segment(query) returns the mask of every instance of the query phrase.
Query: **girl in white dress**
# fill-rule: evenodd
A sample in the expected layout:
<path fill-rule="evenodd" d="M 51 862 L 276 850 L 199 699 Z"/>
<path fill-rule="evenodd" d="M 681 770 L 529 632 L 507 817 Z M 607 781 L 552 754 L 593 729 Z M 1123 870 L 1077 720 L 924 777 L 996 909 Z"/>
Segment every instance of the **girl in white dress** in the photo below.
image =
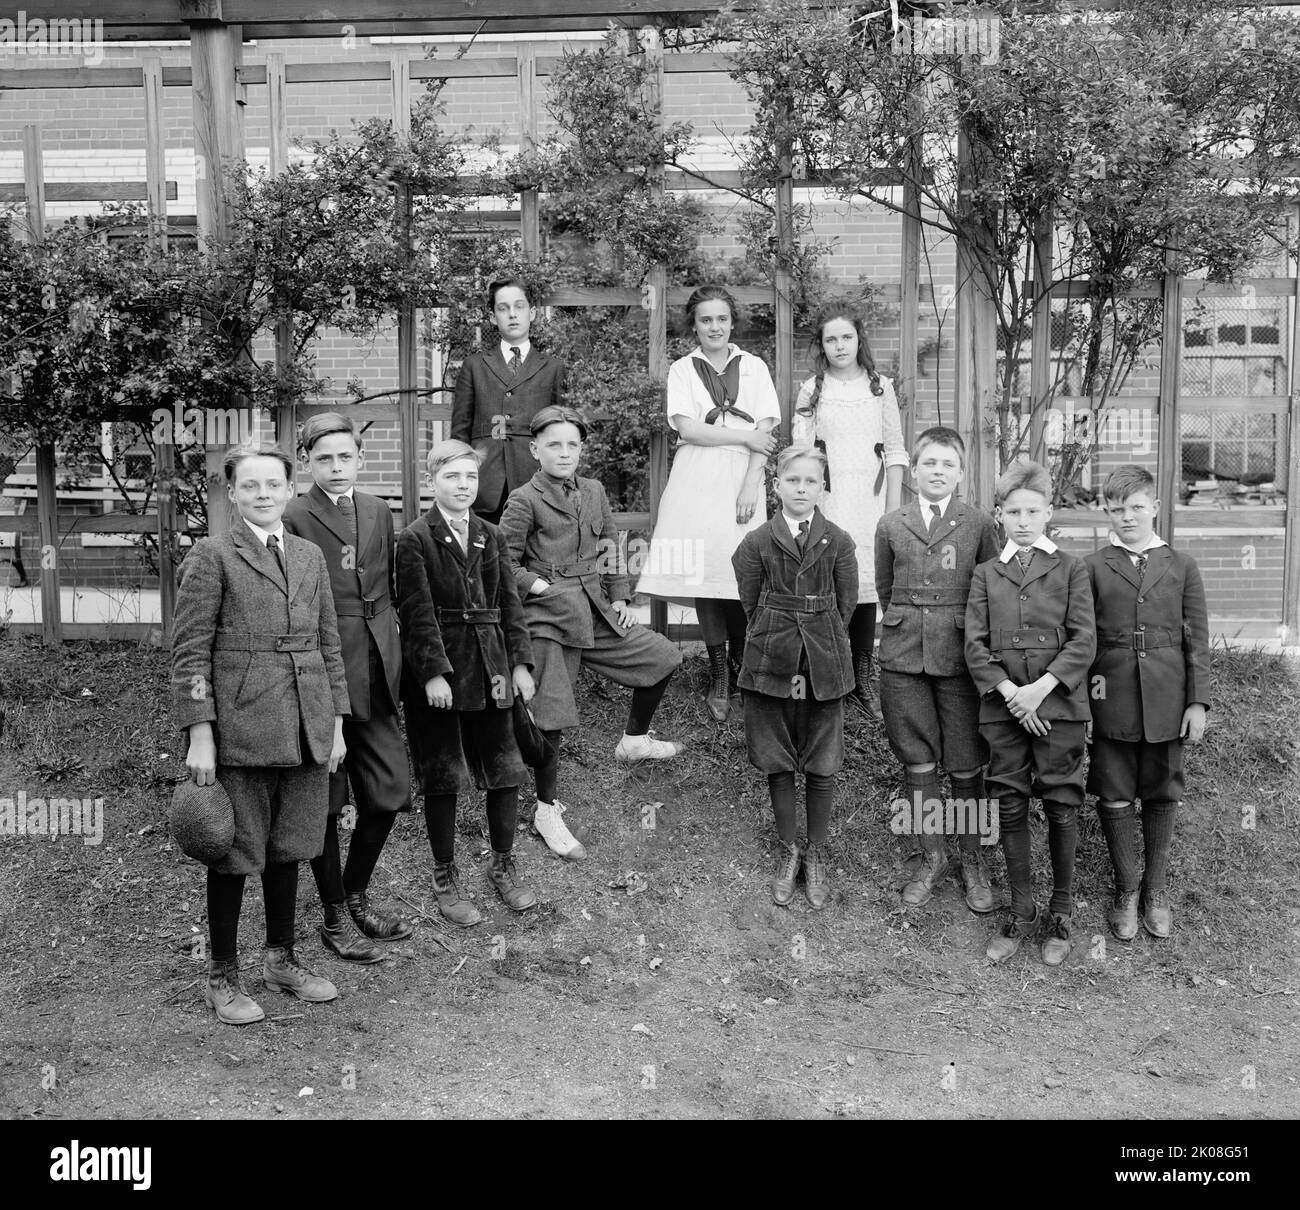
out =
<path fill-rule="evenodd" d="M 715 721 L 725 721 L 730 711 L 730 695 L 743 653 L 746 622 L 730 558 L 745 534 L 767 522 L 764 466 L 777 441 L 773 430 L 781 416 L 777 396 L 766 363 L 729 342 L 737 316 L 735 300 L 722 286 L 696 288 L 687 303 L 686 320 L 700 346 L 671 365 L 667 380 L 667 418 L 679 437 L 669 478 L 659 506 L 656 525 L 637 591 L 694 605 L 710 661 L 710 688 L 705 700 Z"/>
<path fill-rule="evenodd" d="M 909 461 L 904 448 L 899 410 L 891 381 L 878 373 L 867 341 L 863 317 L 851 301 L 837 300 L 822 307 L 813 321 L 816 376 L 801 385 L 796 401 L 791 438 L 796 445 L 824 445 L 828 461 L 829 485 L 820 505 L 827 519 L 849 532 L 858 546 L 859 600 L 849 627 L 856 682 L 851 698 L 874 720 L 882 720 L 879 700 L 872 683 L 877 602 L 873 557 L 876 526 L 883 515 L 900 507 L 903 472 Z"/>

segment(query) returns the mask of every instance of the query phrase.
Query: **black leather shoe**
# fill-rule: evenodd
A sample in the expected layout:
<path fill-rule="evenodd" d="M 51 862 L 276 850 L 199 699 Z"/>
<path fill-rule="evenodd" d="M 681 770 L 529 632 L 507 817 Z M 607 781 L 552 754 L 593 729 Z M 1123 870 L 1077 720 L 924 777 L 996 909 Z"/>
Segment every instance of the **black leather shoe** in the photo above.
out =
<path fill-rule="evenodd" d="M 488 871 L 488 878 L 502 899 L 511 910 L 521 913 L 536 906 L 538 901 L 533 891 L 523 886 L 519 880 L 513 856 L 510 852 L 502 853 L 494 851 Z"/>
<path fill-rule="evenodd" d="M 1139 925 L 1138 920 L 1138 892 L 1120 892 L 1116 891 L 1111 906 L 1107 913 L 1107 922 L 1112 933 L 1120 941 L 1131 942 L 1137 934 Z"/>
<path fill-rule="evenodd" d="M 1043 910 L 1036 906 L 1034 916 L 1028 920 L 1018 917 L 1012 912 L 999 931 L 991 939 L 986 948 L 986 956 L 994 963 L 1001 962 L 1015 954 L 1019 949 L 1023 941 L 1035 935 L 1043 923 L 1044 915 Z"/>
<path fill-rule="evenodd" d="M 384 960 L 385 956 L 357 928 L 344 904 L 322 904 L 324 921 L 320 931 L 322 943 L 337 956 L 343 960 L 363 964 L 373 964 Z"/>
<path fill-rule="evenodd" d="M 804 853 L 805 894 L 810 906 L 816 910 L 822 910 L 830 893 L 827 868 L 820 847 L 809 844 Z"/>
<path fill-rule="evenodd" d="M 797 844 L 787 844 L 782 843 L 771 885 L 773 901 L 777 906 L 787 906 L 792 902 L 801 859 L 801 854 Z"/>
<path fill-rule="evenodd" d="M 412 936 L 412 927 L 395 914 L 386 912 L 371 905 L 365 891 L 346 895 L 347 908 L 358 928 L 370 939 L 389 942 L 402 941 Z"/>

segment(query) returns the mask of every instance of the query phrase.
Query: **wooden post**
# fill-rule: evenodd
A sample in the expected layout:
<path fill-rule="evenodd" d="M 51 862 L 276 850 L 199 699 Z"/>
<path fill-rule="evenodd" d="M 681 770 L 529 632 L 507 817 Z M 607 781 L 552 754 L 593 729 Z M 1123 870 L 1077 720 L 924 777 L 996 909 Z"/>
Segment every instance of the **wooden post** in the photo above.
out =
<path fill-rule="evenodd" d="M 1181 435 L 1178 403 L 1182 350 L 1182 314 L 1183 280 L 1176 270 L 1175 251 L 1171 249 L 1165 253 L 1160 375 L 1157 414 L 1157 463 L 1156 476 L 1157 496 L 1161 503 L 1156 526 L 1159 536 L 1172 543 L 1175 532 L 1175 511 L 1179 497 L 1178 486 L 1181 480 Z"/>
<path fill-rule="evenodd" d="M 221 0 L 180 0 L 181 17 L 189 21 L 192 71 L 192 96 L 195 148 L 196 204 L 200 240 L 210 247 L 219 248 L 229 241 L 231 220 L 225 177 L 230 167 L 244 156 L 235 101 L 236 42 L 240 27 L 228 27 L 220 20 Z M 223 450 L 210 444 L 205 445 L 208 535 L 216 536 L 230 528 L 230 509 L 223 487 Z"/>
<path fill-rule="evenodd" d="M 529 42 L 516 47 L 520 143 L 520 151 L 526 153 L 534 150 L 537 127 L 536 76 L 536 47 Z M 534 262 L 540 258 L 540 219 L 539 192 L 535 187 L 520 190 L 521 242 L 526 259 Z"/>
<path fill-rule="evenodd" d="M 278 176 L 288 170 L 289 141 L 284 53 L 270 52 L 266 62 L 268 99 L 269 148 L 269 170 L 272 176 Z M 293 456 L 297 451 L 296 402 L 281 386 L 275 421 L 276 443 Z M 275 360 L 277 372 L 282 382 L 293 361 L 293 329 L 291 320 L 285 318 L 277 321 L 275 329 Z"/>
<path fill-rule="evenodd" d="M 1053 270 L 1053 215 L 1049 206 L 1039 215 L 1034 227 L 1034 286 L 1035 294 L 1031 338 L 1029 453 L 1031 459 L 1046 466 L 1046 406 L 1051 387 L 1052 281 Z"/>
<path fill-rule="evenodd" d="M 418 466 L 419 460 L 417 374 L 417 349 L 414 306 L 406 301 L 399 309 L 397 327 L 398 353 L 399 429 L 401 457 L 402 523 L 408 526 L 420 516 Z M 409 137 L 411 111 L 410 60 L 404 55 L 395 55 L 390 63 L 394 130 L 403 139 Z M 396 219 L 401 247 L 409 253 L 411 238 L 413 201 L 410 184 L 398 185 L 396 200 Z"/>
<path fill-rule="evenodd" d="M 669 367 L 667 341 L 668 314 L 666 265 L 660 261 L 650 269 L 646 283 L 649 292 L 643 296 L 648 305 L 648 374 L 665 383 Z M 661 132 L 663 127 L 664 64 L 662 42 L 657 28 L 645 27 L 637 32 L 651 70 L 648 80 L 645 100 L 647 117 Z M 667 432 L 662 421 L 651 429 L 648 460 L 648 490 L 651 532 L 657 521 L 659 503 L 668 479 L 669 468 Z M 667 632 L 667 601 L 652 597 L 650 619 L 652 628 L 661 633 Z M 650 187 L 652 198 L 662 198 L 664 191 L 664 166 L 658 162 L 653 168 Z"/>
<path fill-rule="evenodd" d="M 146 181 L 148 215 L 151 243 L 164 256 L 168 249 L 164 110 L 161 58 L 151 54 L 143 61 L 143 82 L 145 107 Z M 157 490 L 158 554 L 161 629 L 163 645 L 170 648 L 173 632 L 176 586 L 175 436 L 174 427 L 168 424 L 165 439 L 158 442 L 155 454 Z"/>
<path fill-rule="evenodd" d="M 1283 609 L 1279 636 L 1284 647 L 1300 645 L 1300 257 L 1292 261 L 1293 283 L 1295 290 L 1290 299 L 1288 308 L 1291 322 L 1290 397 L 1286 427 L 1286 458 L 1283 584 Z M 1291 236 L 1300 230 L 1300 206 L 1296 206 Z"/>
<path fill-rule="evenodd" d="M 775 385 L 781 410 L 781 438 L 787 443 L 790 439 L 794 392 L 794 353 L 793 276 L 791 268 L 794 252 L 793 217 L 793 174 L 790 106 L 786 103 L 780 118 L 777 134 L 778 173 L 775 188 L 775 213 L 777 248 L 774 282 L 775 334 Z"/>
<path fill-rule="evenodd" d="M 58 566 L 59 542 L 57 527 L 57 462 L 55 444 L 41 440 L 36 450 L 38 534 L 39 538 L 42 630 L 43 642 L 49 646 L 61 646 L 62 637 L 60 575 Z M 26 199 L 26 238 L 32 244 L 44 243 L 45 205 L 42 146 L 39 127 L 30 123 L 24 127 L 24 175 Z M 56 306 L 66 307 L 71 300 L 56 300 Z"/>
<path fill-rule="evenodd" d="M 896 393 L 902 414 L 905 446 L 909 456 L 918 427 L 917 400 L 920 259 L 922 233 L 919 180 L 922 165 L 918 146 L 909 151 L 908 166 L 903 185 L 903 209 L 901 237 L 900 313 L 899 324 L 899 373 Z"/>

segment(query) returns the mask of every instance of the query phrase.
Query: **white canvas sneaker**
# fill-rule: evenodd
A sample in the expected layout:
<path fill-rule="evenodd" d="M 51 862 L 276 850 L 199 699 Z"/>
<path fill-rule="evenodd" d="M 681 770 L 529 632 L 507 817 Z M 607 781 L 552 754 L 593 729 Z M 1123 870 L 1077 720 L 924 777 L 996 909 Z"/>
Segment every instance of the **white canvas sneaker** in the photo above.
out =
<path fill-rule="evenodd" d="M 634 762 L 645 760 L 663 760 L 675 758 L 683 749 L 684 745 L 677 742 L 655 740 L 649 735 L 631 736 L 624 734 L 615 749 L 615 757 L 617 761 Z"/>
<path fill-rule="evenodd" d="M 584 859 L 586 855 L 585 847 L 574 838 L 563 821 L 562 815 L 567 809 L 561 802 L 547 803 L 538 800 L 532 827 L 534 833 L 542 837 L 549 848 L 562 858 L 575 861 Z"/>

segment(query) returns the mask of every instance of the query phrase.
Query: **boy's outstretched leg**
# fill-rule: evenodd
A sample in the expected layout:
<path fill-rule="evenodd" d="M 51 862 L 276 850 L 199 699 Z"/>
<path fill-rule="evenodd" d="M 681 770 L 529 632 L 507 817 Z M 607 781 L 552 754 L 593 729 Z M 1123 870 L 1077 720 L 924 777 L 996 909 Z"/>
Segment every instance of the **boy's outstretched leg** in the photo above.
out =
<path fill-rule="evenodd" d="M 559 730 L 544 730 L 543 734 L 547 742 L 549 753 L 546 763 L 534 769 L 537 804 L 532 825 L 533 832 L 542 838 L 550 850 L 562 858 L 576 861 L 586 859 L 586 849 L 571 833 L 561 817 L 567 809 L 557 796 L 559 755 L 563 732 Z"/>
<path fill-rule="evenodd" d="M 651 686 L 634 688 L 625 732 L 615 750 L 616 759 L 622 761 L 660 760 L 673 758 L 683 750 L 684 745 L 675 742 L 655 740 L 649 735 L 650 723 L 674 672 L 670 672 Z"/>

